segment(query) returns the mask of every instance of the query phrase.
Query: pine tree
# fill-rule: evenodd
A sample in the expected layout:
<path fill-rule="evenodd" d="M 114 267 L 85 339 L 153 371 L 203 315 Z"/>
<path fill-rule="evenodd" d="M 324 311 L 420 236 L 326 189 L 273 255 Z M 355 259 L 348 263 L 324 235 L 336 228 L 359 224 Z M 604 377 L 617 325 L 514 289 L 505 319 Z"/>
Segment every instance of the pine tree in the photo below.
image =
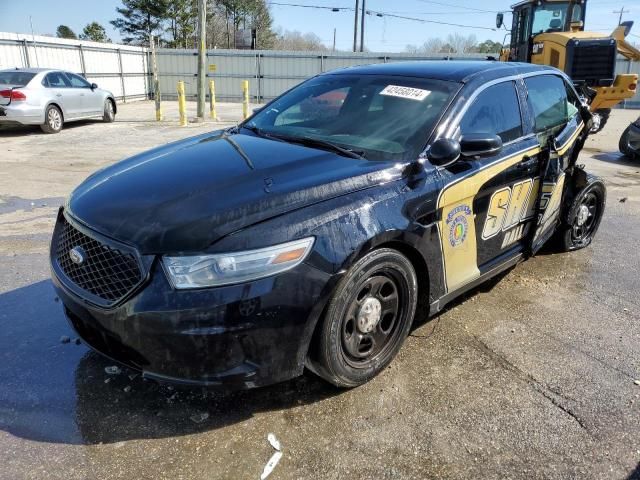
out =
<path fill-rule="evenodd" d="M 168 0 L 122 0 L 123 8 L 116 8 L 117 12 L 123 17 L 110 22 L 123 36 L 124 43 L 135 43 L 143 45 L 148 45 L 149 41 L 149 35 L 157 32 L 162 29 L 163 23 L 166 18 L 170 1 Z"/>
<path fill-rule="evenodd" d="M 56 36 L 59 38 L 72 39 L 77 39 L 76 35 L 71 28 L 65 25 L 59 25 L 57 28 L 56 32 Z"/>
<path fill-rule="evenodd" d="M 106 43 L 110 43 L 111 39 L 107 36 L 105 28 L 99 23 L 94 21 L 84 27 L 83 32 L 80 36 L 80 39 L 90 41 Z"/>

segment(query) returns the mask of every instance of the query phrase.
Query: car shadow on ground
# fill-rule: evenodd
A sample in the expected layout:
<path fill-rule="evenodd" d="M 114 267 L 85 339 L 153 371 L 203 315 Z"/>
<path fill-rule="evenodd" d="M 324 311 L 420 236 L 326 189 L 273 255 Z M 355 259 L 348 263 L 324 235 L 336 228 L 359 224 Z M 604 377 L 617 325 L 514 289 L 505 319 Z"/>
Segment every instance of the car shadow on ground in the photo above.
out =
<path fill-rule="evenodd" d="M 640 160 L 636 159 L 632 159 L 618 152 L 604 152 L 593 155 L 592 158 L 600 161 L 613 164 L 640 168 Z"/>
<path fill-rule="evenodd" d="M 246 420 L 259 412 L 291 408 L 316 402 L 344 392 L 309 373 L 293 380 L 265 388 L 227 393 L 201 388 L 176 388 L 143 379 L 138 373 L 123 367 L 117 375 L 108 374 L 105 369 L 115 364 L 74 341 L 76 337 L 67 323 L 49 279 L 0 294 L 0 325 L 3 329 L 0 346 L 0 429 L 16 436 L 36 441 L 71 444 L 113 443 L 132 439 L 161 438 L 186 435 L 220 428 Z"/>
<path fill-rule="evenodd" d="M 47 136 L 53 134 L 48 134 L 42 131 L 39 125 L 0 125 L 0 138 L 6 138 L 21 137 L 35 135 Z M 89 119 L 87 120 L 82 120 L 70 122 L 63 125 L 62 131 L 67 130 L 71 130 L 85 126 L 98 123 L 105 123 L 100 119 Z"/>
<path fill-rule="evenodd" d="M 0 325 L 4 329 L 0 341 L 0 386 L 0 429 L 17 436 L 37 441 L 73 444 L 112 443 L 129 440 L 179 436 L 217 429 L 246 420 L 260 412 L 286 409 L 314 403 L 344 392 L 308 372 L 298 378 L 269 387 L 237 392 L 222 392 L 205 388 L 174 387 L 143 379 L 139 373 L 121 366 L 116 374 L 107 373 L 115 363 L 92 351 L 80 343 L 64 317 L 63 310 L 48 279 L 0 294 Z M 447 305 L 439 314 L 429 318 L 425 309 L 417 312 L 412 331 L 433 322 L 432 336 L 443 314 L 478 293 L 490 291 L 514 269 L 509 269 L 479 285 Z"/>

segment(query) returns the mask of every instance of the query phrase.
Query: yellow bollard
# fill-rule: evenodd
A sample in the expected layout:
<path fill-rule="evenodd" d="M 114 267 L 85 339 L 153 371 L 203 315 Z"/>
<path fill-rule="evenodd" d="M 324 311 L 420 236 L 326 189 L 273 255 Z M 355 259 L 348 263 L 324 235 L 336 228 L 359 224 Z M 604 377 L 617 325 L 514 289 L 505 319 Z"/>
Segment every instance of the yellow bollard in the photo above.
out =
<path fill-rule="evenodd" d="M 210 118 L 217 121 L 216 107 L 215 90 L 215 85 L 214 80 L 210 80 L 209 82 L 210 98 Z"/>
<path fill-rule="evenodd" d="M 185 97 L 185 90 L 184 81 L 179 81 L 177 86 L 178 100 L 179 111 L 180 119 L 180 126 L 187 126 L 186 102 Z"/>
<path fill-rule="evenodd" d="M 249 117 L 249 82 L 248 80 L 244 80 L 242 84 L 243 92 L 243 118 L 245 119 Z"/>

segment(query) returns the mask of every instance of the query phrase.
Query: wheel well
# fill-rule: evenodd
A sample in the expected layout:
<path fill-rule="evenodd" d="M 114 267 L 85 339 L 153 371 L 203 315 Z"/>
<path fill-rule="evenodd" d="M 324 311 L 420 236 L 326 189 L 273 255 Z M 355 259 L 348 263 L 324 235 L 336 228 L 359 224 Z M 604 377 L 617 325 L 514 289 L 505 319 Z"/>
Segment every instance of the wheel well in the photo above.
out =
<path fill-rule="evenodd" d="M 391 241 L 376 246 L 374 250 L 382 248 L 390 248 L 399 252 L 408 258 L 412 265 L 415 271 L 418 284 L 418 301 L 414 321 L 419 318 L 426 321 L 429 311 L 429 273 L 427 264 L 423 256 L 413 247 L 405 243 L 397 241 Z"/>
<path fill-rule="evenodd" d="M 117 114 L 117 104 L 114 98 L 110 97 L 107 97 L 107 101 L 108 100 L 112 103 L 114 112 L 114 114 Z"/>
<path fill-rule="evenodd" d="M 64 112 L 60 105 L 54 102 L 50 102 L 45 109 L 45 113 L 47 108 L 51 106 L 54 106 L 59 110 L 61 115 L 62 115 L 62 119 L 64 122 Z"/>
<path fill-rule="evenodd" d="M 418 285 L 418 294 L 416 312 L 414 316 L 414 324 L 418 318 L 422 322 L 428 318 L 430 302 L 429 301 L 429 274 L 427 264 L 422 255 L 413 247 L 405 243 L 398 241 L 389 241 L 376 245 L 372 249 L 363 251 L 358 257 L 353 259 L 353 264 L 365 255 L 373 251 L 383 248 L 389 248 L 397 251 L 407 257 L 413 267 L 416 274 Z M 321 327 L 326 311 L 328 305 L 335 290 L 336 284 L 328 294 L 327 301 L 313 326 L 313 330 L 303 358 L 306 359 L 306 366 L 313 370 L 314 366 L 313 361 L 317 353 L 316 348 L 319 342 L 317 336 Z"/>

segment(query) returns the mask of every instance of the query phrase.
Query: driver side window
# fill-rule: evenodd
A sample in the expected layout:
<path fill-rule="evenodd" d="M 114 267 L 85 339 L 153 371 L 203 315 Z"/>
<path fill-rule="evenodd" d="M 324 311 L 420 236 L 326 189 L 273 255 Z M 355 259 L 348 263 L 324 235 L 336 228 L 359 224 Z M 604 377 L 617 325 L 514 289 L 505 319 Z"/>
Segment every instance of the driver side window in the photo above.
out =
<path fill-rule="evenodd" d="M 522 123 L 519 104 L 514 83 L 509 81 L 494 85 L 481 92 L 465 114 L 460 124 L 460 130 L 462 137 L 466 134 L 479 134 L 483 133 L 500 136 L 504 144 L 517 139 L 523 135 Z"/>
<path fill-rule="evenodd" d="M 539 134 L 564 127 L 574 115 L 578 112 L 579 102 L 575 95 L 570 99 L 567 95 L 568 90 L 563 79 L 555 75 L 540 75 L 524 79 L 528 94 L 528 100 L 532 111 L 534 115 L 535 127 L 535 132 Z"/>

